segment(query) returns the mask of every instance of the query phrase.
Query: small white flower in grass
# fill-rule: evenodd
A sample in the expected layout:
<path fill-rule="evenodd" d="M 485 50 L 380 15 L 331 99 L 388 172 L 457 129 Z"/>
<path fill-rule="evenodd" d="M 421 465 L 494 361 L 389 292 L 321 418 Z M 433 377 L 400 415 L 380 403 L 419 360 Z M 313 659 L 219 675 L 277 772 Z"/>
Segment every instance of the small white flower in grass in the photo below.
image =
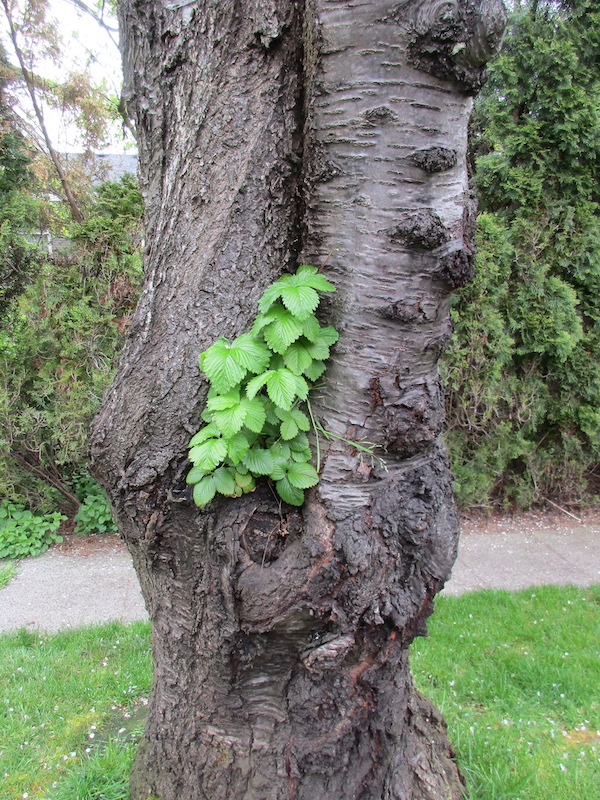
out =
<path fill-rule="evenodd" d="M 564 764 L 560 763 L 559 766 L 562 772 L 566 772 L 567 770 L 567 769 Z"/>

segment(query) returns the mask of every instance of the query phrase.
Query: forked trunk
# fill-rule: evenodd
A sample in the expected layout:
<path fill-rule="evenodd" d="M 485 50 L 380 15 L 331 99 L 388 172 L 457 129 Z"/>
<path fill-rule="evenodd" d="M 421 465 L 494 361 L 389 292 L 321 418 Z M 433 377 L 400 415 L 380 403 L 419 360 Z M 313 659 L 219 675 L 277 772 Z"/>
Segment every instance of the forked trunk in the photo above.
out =
<path fill-rule="evenodd" d="M 133 771 L 131 798 L 173 800 L 403 800 L 461 798 L 462 786 L 439 715 L 411 687 L 407 647 L 422 632 L 435 595 L 448 577 L 456 553 L 457 525 L 447 463 L 440 442 L 442 403 L 436 363 L 450 336 L 449 294 L 471 276 L 473 211 L 465 165 L 467 120 L 484 63 L 499 43 L 505 17 L 499 0 L 371 0 L 279 0 L 121 1 L 126 75 L 139 138 L 141 179 L 146 201 L 146 283 L 116 380 L 95 423 L 91 447 L 96 471 L 109 490 L 119 525 L 132 553 L 152 621 L 155 676 L 148 725 Z M 312 405 L 322 425 L 342 439 L 321 442 L 322 478 L 299 510 L 281 503 L 266 482 L 240 499 L 217 498 L 204 509 L 194 508 L 185 482 L 187 441 L 197 429 L 207 387 L 198 370 L 198 354 L 220 336 L 232 338 L 248 329 L 263 289 L 282 273 L 304 262 L 318 266 L 328 257 L 324 272 L 339 289 L 322 313 L 342 334 Z M 371 461 L 343 440 L 376 442 L 383 464 Z"/>

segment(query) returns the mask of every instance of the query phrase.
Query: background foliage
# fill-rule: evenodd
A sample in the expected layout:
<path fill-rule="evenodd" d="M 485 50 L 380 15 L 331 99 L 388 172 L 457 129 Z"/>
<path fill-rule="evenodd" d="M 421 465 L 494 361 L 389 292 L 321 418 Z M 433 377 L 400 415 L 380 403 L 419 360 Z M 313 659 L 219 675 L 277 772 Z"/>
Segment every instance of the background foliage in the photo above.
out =
<path fill-rule="evenodd" d="M 127 324 L 136 300 L 141 274 L 140 248 L 142 200 L 134 180 L 126 176 L 118 183 L 105 183 L 94 190 L 83 223 L 71 223 L 66 231 L 67 237 L 52 257 L 37 250 L 38 265 L 26 288 L 12 303 L 0 327 L 0 492 L 4 497 L 36 509 L 59 508 L 72 516 L 84 501 L 89 522 L 95 516 L 100 531 L 106 526 L 98 504 L 106 504 L 98 490 L 79 478 L 84 469 L 88 425 L 114 369 Z"/>
<path fill-rule="evenodd" d="M 444 365 L 447 388 L 448 440 L 457 479 L 457 496 L 462 506 L 508 503 L 524 507 L 550 496 L 565 502 L 580 502 L 596 491 L 600 453 L 600 181 L 600 10 L 593 0 L 529 1 L 512 16 L 502 52 L 490 68 L 490 78 L 476 104 L 472 133 L 472 153 L 481 214 L 478 225 L 478 272 L 475 281 L 462 291 L 454 306 L 455 338 Z"/>

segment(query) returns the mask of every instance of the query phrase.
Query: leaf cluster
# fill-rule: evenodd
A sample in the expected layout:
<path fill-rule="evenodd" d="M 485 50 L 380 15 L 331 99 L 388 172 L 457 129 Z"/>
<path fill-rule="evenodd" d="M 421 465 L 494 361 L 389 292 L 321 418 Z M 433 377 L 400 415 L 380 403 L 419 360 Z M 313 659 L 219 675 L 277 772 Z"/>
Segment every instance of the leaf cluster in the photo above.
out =
<path fill-rule="evenodd" d="M 206 424 L 190 441 L 189 459 L 193 464 L 186 481 L 194 486 L 193 494 L 195 505 L 204 506 L 218 493 L 228 496 L 240 496 L 255 489 L 257 477 L 265 476 L 271 479 L 280 498 L 291 505 L 300 506 L 304 501 L 304 491 L 318 483 L 318 473 L 310 463 L 312 456 L 307 435 L 311 423 L 302 406 L 313 384 L 324 372 L 331 347 L 339 337 L 334 327 L 322 327 L 315 315 L 319 302 L 319 292 L 334 292 L 334 286 L 312 266 L 303 265 L 293 274 L 286 274 L 266 289 L 258 303 L 259 313 L 250 331 L 231 341 L 221 337 L 200 356 L 200 367 L 211 383 L 206 407 L 201 416 Z"/>
<path fill-rule="evenodd" d="M 59 512 L 55 512 L 41 515 L 33 513 L 22 506 L 5 501 L 0 507 L 0 558 L 15 559 L 36 555 L 47 550 L 52 542 L 59 542 L 63 539 L 57 532 L 62 520 L 67 518 Z"/>

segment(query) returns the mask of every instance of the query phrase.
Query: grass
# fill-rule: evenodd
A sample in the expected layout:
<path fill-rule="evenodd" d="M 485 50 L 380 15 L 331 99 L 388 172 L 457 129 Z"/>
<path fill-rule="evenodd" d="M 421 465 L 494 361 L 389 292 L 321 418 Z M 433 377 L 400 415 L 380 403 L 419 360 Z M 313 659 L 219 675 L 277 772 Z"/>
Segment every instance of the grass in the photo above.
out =
<path fill-rule="evenodd" d="M 459 764 L 468 781 L 471 800 L 586 800 L 600 796 L 600 587 L 589 589 L 547 587 L 518 593 L 484 591 L 457 598 L 440 598 L 430 625 L 430 638 L 417 640 L 412 647 L 413 671 L 419 687 L 441 707 L 449 724 L 449 737 L 457 746 Z M 150 682 L 149 627 L 145 622 L 124 626 L 116 624 L 42 637 L 25 631 L 0 637 L 0 797 L 4 800 L 127 800 L 128 775 Z"/>
<path fill-rule="evenodd" d="M 10 562 L 3 564 L 0 563 L 0 589 L 4 588 L 10 581 L 14 576 L 15 572 L 15 568 L 14 563 Z"/>
<path fill-rule="evenodd" d="M 0 797 L 5 800 L 29 797 L 57 800 L 124 800 L 127 796 L 127 775 L 134 751 L 136 730 L 130 731 L 130 722 L 149 691 L 151 672 L 149 653 L 149 624 L 137 623 L 127 626 L 111 624 L 48 636 L 43 636 L 25 631 L 0 636 Z"/>
<path fill-rule="evenodd" d="M 413 643 L 412 667 L 418 687 L 441 708 L 449 725 L 449 737 L 456 747 L 459 766 L 466 777 L 471 800 L 586 800 L 600 796 L 600 586 L 589 589 L 546 587 L 514 593 L 487 590 L 455 598 L 440 598 L 430 625 L 430 638 Z"/>

